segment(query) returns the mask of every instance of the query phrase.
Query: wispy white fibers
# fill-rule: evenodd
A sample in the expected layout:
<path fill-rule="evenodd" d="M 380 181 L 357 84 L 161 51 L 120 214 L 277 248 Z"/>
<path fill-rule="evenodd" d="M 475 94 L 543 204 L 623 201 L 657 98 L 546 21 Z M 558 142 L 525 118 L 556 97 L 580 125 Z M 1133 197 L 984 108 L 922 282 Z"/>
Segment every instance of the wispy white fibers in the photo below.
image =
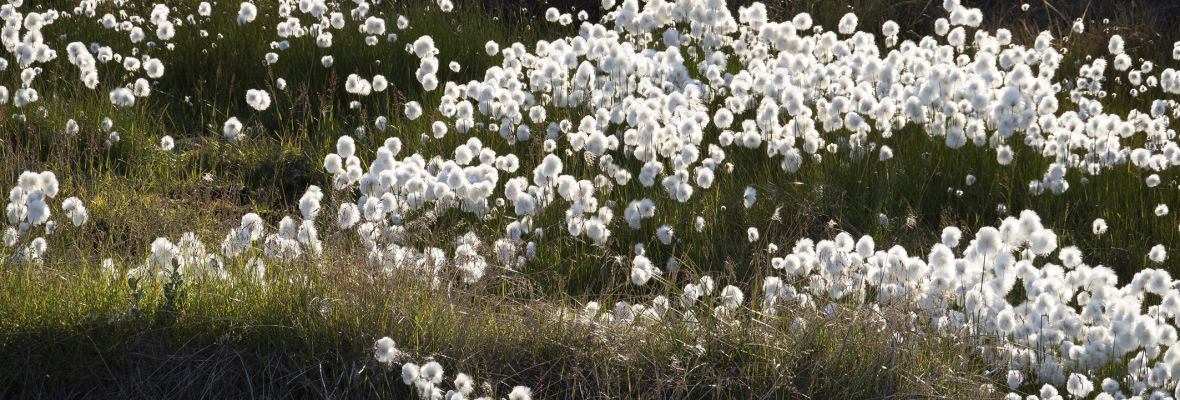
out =
<path fill-rule="evenodd" d="M 263 111 L 270 107 L 271 99 L 268 93 L 262 90 L 251 89 L 246 92 L 246 103 L 257 111 Z"/>
<path fill-rule="evenodd" d="M 149 78 L 156 79 L 164 76 L 165 68 L 162 62 L 158 59 L 153 58 L 149 59 L 143 63 L 143 68 L 147 74 Z"/>
<path fill-rule="evenodd" d="M 635 285 L 640 286 L 646 285 L 654 276 L 659 274 L 660 270 L 646 257 L 642 255 L 636 255 L 632 260 L 632 265 L 630 275 L 631 282 Z"/>
<path fill-rule="evenodd" d="M 1124 50 L 1124 41 L 1121 36 L 1116 34 L 1111 36 L 1108 43 L 1108 50 L 1110 54 L 1114 55 L 1118 55 L 1123 54 Z"/>
<path fill-rule="evenodd" d="M 852 13 L 847 13 L 840 19 L 838 25 L 838 29 L 839 33 L 846 35 L 850 35 L 856 32 L 857 25 L 858 23 L 858 19 L 856 15 Z"/>
<path fill-rule="evenodd" d="M 523 386 L 515 386 L 509 394 L 508 399 L 511 400 L 531 400 L 532 392 L 530 388 Z"/>
<path fill-rule="evenodd" d="M 744 191 L 743 198 L 743 206 L 748 209 L 752 207 L 755 203 L 757 199 L 757 190 L 752 186 L 747 186 Z"/>
<path fill-rule="evenodd" d="M 381 18 L 374 16 L 370 16 L 365 20 L 364 29 L 364 33 L 371 35 L 383 35 L 386 31 L 386 27 L 385 20 Z"/>
<path fill-rule="evenodd" d="M 435 361 L 431 361 L 421 367 L 421 378 L 426 380 L 435 385 L 441 383 L 444 377 L 444 370 L 440 363 Z"/>
<path fill-rule="evenodd" d="M 135 97 L 131 89 L 121 87 L 112 90 L 109 95 L 110 102 L 115 105 L 121 107 L 127 107 L 132 106 L 135 102 Z"/>
<path fill-rule="evenodd" d="M 1093 383 L 1083 375 L 1075 373 L 1071 373 L 1067 383 L 1068 392 L 1076 398 L 1086 398 L 1094 389 Z"/>
<path fill-rule="evenodd" d="M 1163 263 L 1167 259 L 1167 255 L 1166 248 L 1162 245 L 1157 244 L 1151 248 L 1148 255 L 1150 260 L 1156 263 Z"/>
<path fill-rule="evenodd" d="M 231 143 L 236 143 L 244 138 L 243 124 L 235 117 L 230 117 L 223 125 L 222 132 L 225 139 Z"/>
<path fill-rule="evenodd" d="M 348 93 L 364 96 L 369 95 L 373 90 L 372 84 L 367 80 L 355 74 L 350 74 L 347 78 L 345 84 L 345 88 Z"/>
<path fill-rule="evenodd" d="M 422 115 L 423 111 L 419 103 L 415 101 L 412 101 L 405 104 L 404 111 L 405 116 L 410 120 L 415 120 Z"/>
<path fill-rule="evenodd" d="M 243 25 L 247 23 L 252 22 L 257 18 L 258 11 L 256 6 L 252 3 L 248 2 L 242 2 L 240 6 L 238 14 L 236 20 L 238 25 Z"/>
<path fill-rule="evenodd" d="M 70 197 L 63 201 L 62 206 L 63 210 L 70 219 L 74 226 L 81 226 L 88 220 L 89 216 L 87 208 L 83 205 L 82 201 L 75 197 Z"/>
<path fill-rule="evenodd" d="M 1092 226 L 1092 231 L 1094 235 L 1100 235 L 1104 234 L 1107 230 L 1108 226 L 1105 220 L 1101 218 L 1098 218 L 1093 221 Z"/>
<path fill-rule="evenodd" d="M 475 390 L 475 384 L 473 379 L 468 375 L 464 373 L 458 373 L 453 383 L 456 391 L 463 396 L 470 396 Z"/>
<path fill-rule="evenodd" d="M 1022 372 L 1018 370 L 1009 370 L 1007 374 L 1006 379 L 1008 386 L 1010 390 L 1016 390 L 1020 385 L 1023 381 L 1024 377 Z"/>
<path fill-rule="evenodd" d="M 741 306 L 744 301 L 744 295 L 740 289 L 733 285 L 729 285 L 724 288 L 720 294 L 722 305 L 728 309 L 734 310 Z"/>
<path fill-rule="evenodd" d="M 396 344 L 390 337 L 383 337 L 376 342 L 376 346 L 375 357 L 377 361 L 386 364 L 390 364 L 396 361 L 400 356 L 400 351 L 396 348 Z"/>
<path fill-rule="evenodd" d="M 419 379 L 420 373 L 420 367 L 413 363 L 406 363 L 402 365 L 401 372 L 403 381 L 407 386 Z"/>

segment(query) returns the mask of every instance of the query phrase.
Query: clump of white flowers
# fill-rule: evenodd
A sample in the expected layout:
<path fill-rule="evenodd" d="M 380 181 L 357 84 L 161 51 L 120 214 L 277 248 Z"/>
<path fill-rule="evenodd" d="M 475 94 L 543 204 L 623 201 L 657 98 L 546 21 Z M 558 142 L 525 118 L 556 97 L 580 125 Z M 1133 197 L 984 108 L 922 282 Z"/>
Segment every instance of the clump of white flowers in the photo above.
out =
<path fill-rule="evenodd" d="M 8 199 L 5 210 L 2 247 L 8 249 L 12 258 L 30 262 L 40 262 L 45 256 L 48 249 L 48 237 L 56 233 L 58 222 L 53 218 L 52 201 L 60 193 L 60 185 L 55 174 L 50 171 L 37 172 L 25 171 L 18 176 L 17 184 L 8 191 Z M 61 210 L 75 228 L 84 224 L 89 220 L 89 212 L 81 200 L 76 197 L 69 197 L 60 203 Z"/>
<path fill-rule="evenodd" d="M 458 373 L 448 382 L 445 369 L 438 361 L 428 360 L 422 365 L 411 362 L 404 362 L 399 369 L 402 382 L 411 387 L 419 398 L 428 399 L 466 399 L 476 395 L 477 387 L 473 378 L 465 373 Z M 387 336 L 376 341 L 374 358 L 381 364 L 390 368 L 399 361 L 408 358 L 406 354 L 397 349 L 395 341 Z M 532 395 L 531 389 L 525 386 L 515 386 L 508 395 L 508 399 L 515 400 L 530 400 Z M 494 399 L 494 393 L 487 392 L 481 399 Z M 484 386 L 483 390 L 488 391 L 492 390 L 490 386 Z"/>

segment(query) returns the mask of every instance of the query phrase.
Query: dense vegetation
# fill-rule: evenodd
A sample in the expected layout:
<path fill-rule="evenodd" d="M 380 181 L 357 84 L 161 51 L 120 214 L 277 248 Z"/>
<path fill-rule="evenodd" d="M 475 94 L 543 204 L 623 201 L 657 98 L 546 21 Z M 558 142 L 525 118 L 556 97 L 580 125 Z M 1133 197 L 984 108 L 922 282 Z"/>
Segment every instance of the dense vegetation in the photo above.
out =
<path fill-rule="evenodd" d="M 1169 208 L 1178 206 L 1176 123 L 1176 8 L 1139 1 L 1121 5 L 988 3 L 832 1 L 727 4 L 714 1 L 541 4 L 481 1 L 303 2 L 12 2 L 0 9 L 7 52 L 0 73 L 0 179 L 10 189 L 0 253 L 0 397 L 426 397 L 454 391 L 468 397 L 766 397 L 823 398 L 1061 396 L 1124 395 L 1172 395 L 1178 294 L 1171 279 L 1180 232 Z"/>

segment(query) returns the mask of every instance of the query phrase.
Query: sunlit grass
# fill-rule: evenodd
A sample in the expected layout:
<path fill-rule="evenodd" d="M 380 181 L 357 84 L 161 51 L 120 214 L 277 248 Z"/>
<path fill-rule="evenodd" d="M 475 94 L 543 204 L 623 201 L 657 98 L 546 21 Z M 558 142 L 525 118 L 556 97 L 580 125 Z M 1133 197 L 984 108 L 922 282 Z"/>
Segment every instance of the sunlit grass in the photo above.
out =
<path fill-rule="evenodd" d="M 405 14 L 412 22 L 396 42 L 365 46 L 361 33 L 340 31 L 331 49 L 317 49 L 312 41 L 295 39 L 273 67 L 262 62 L 277 15 L 264 5 L 258 21 L 239 27 L 232 18 L 237 9 L 223 5 L 198 25 L 178 27 L 176 48 L 148 52 L 168 61 L 169 71 L 135 107 L 115 108 L 107 99 L 108 85 L 92 92 L 78 84 L 73 66 L 47 67 L 43 75 L 59 76 L 30 110 L 0 105 L 0 181 L 13 182 L 22 170 L 54 170 L 71 192 L 91 201 L 92 223 L 52 240 L 54 259 L 36 268 L 0 260 L 0 394 L 42 393 L 54 397 L 99 393 L 151 398 L 202 392 L 212 397 L 409 395 L 399 376 L 371 359 L 373 342 L 390 335 L 408 350 L 489 381 L 499 395 L 522 383 L 541 393 L 568 393 L 570 397 L 621 397 L 644 391 L 653 397 L 760 396 L 843 398 L 930 396 L 973 397 L 1003 377 L 969 354 L 972 343 L 950 341 L 876 330 L 873 317 L 904 318 L 898 311 L 847 310 L 831 320 L 809 314 L 805 329 L 792 330 L 790 320 L 751 320 L 735 328 L 710 319 L 698 330 L 676 323 L 651 328 L 662 341 L 632 330 L 601 329 L 570 322 L 587 300 L 645 302 L 651 295 L 679 290 L 678 280 L 669 275 L 645 287 L 630 286 L 625 275 L 634 243 L 646 243 L 654 259 L 678 258 L 681 277 L 713 276 L 721 282 L 757 288 L 770 265 L 765 247 L 844 232 L 874 235 L 879 249 L 897 245 L 916 250 L 935 242 L 944 225 L 974 230 L 1023 209 L 1034 209 L 1063 242 L 1086 249 L 1087 263 L 1112 266 L 1124 280 L 1146 265 L 1149 247 L 1180 241 L 1176 218 L 1151 214 L 1157 204 L 1178 204 L 1176 173 L 1164 171 L 1160 189 L 1143 190 L 1144 172 L 1127 166 L 1085 178 L 1071 171 L 1071 189 L 1063 194 L 1030 195 L 1026 184 L 1042 175 L 1051 160 L 1018 151 L 1012 166 L 997 166 L 993 149 L 970 145 L 953 153 L 912 125 L 879 142 L 895 150 L 895 158 L 880 163 L 875 152 L 849 159 L 845 149 L 788 175 L 761 150 L 730 150 L 726 161 L 736 166 L 685 205 L 657 195 L 658 218 L 639 230 L 617 229 L 605 247 L 565 236 L 559 209 L 537 218 L 548 234 L 538 241 L 538 257 L 514 273 L 476 287 L 429 290 L 411 276 L 388 276 L 366 265 L 361 249 L 330 223 L 320 236 L 335 249 L 313 263 L 275 263 L 266 281 L 190 282 L 174 319 L 161 319 L 162 287 L 149 284 L 138 294 L 128 286 L 124 272 L 144 262 L 151 239 L 192 231 L 215 244 L 244 212 L 257 212 L 271 223 L 291 213 L 308 184 L 326 188 L 325 209 L 334 212 L 349 194 L 334 192 L 321 163 L 341 135 L 356 135 L 359 157 L 367 163 L 384 138 L 401 137 L 408 152 L 447 156 L 466 136 L 419 140 L 438 116 L 438 92 L 423 92 L 413 76 L 418 61 L 402 48 L 422 34 L 440 38 L 441 82 L 476 79 L 497 60 L 484 54 L 484 42 L 526 43 L 576 32 L 575 28 L 519 21 L 518 9 L 472 4 L 448 14 L 412 3 L 378 5 L 389 14 Z M 468 230 L 493 240 L 514 216 L 501 210 L 485 221 L 454 211 L 429 220 L 414 244 L 445 247 Z M 125 43 L 88 20 L 56 24 L 46 38 L 59 46 L 77 40 Z M 534 127 L 534 142 L 507 145 L 492 132 L 472 130 L 498 153 L 514 152 L 529 166 L 542 159 L 543 127 Z M 386 75 L 391 90 L 359 99 L 342 91 L 345 75 Z M 246 140 L 233 145 L 221 139 L 221 124 L 234 115 L 246 124 Z M 273 102 L 268 112 L 254 112 L 243 101 L 246 89 L 268 90 Z M 604 195 L 619 204 L 650 195 L 631 184 Z M 665 223 L 677 232 L 675 246 L 655 246 L 655 229 Z M 428 114 L 411 122 L 401 112 L 407 100 L 420 100 Z M 100 122 L 111 117 L 122 140 L 107 148 Z M 756 208 L 743 208 L 740 193 L 751 184 L 760 192 Z M 1114 109 L 1146 109 L 1147 102 L 1125 97 L 1110 103 Z M 812 11 L 831 26 L 847 7 Z M 1111 229 L 1101 237 L 1089 233 L 1094 218 L 1105 218 Z M 156 149 L 165 134 L 177 139 L 173 153 Z M 62 133 L 68 118 L 83 127 L 75 137 Z M 371 122 L 377 115 L 389 117 L 389 128 L 380 132 Z M 861 15 L 862 23 L 877 26 L 889 16 Z M 125 77 L 110 71 L 101 78 L 105 85 L 121 82 Z M 566 171 L 587 172 L 593 165 L 570 161 Z M 105 258 L 113 259 L 117 272 L 110 276 L 99 267 Z M 745 240 L 750 225 L 763 232 L 758 242 Z M 334 55 L 333 68 L 320 67 L 320 56 Z M 927 29 L 928 18 L 906 25 L 911 30 Z M 1095 45 L 1076 39 L 1076 55 Z M 175 12 L 188 14 L 196 2 L 183 2 Z M 910 1 L 889 12 L 901 13 L 919 4 Z M 22 122 L 11 118 L 13 113 L 39 114 Z M 702 233 L 693 228 L 697 216 L 707 220 Z M 54 379 L 71 379 L 75 384 L 55 388 Z M 451 60 L 463 65 L 457 74 L 445 67 Z M 284 91 L 273 86 L 278 77 L 290 82 Z M 550 119 L 574 112 L 552 109 Z M 16 80 L 12 67 L 0 76 Z M 1174 258 L 1163 267 L 1178 272 Z"/>

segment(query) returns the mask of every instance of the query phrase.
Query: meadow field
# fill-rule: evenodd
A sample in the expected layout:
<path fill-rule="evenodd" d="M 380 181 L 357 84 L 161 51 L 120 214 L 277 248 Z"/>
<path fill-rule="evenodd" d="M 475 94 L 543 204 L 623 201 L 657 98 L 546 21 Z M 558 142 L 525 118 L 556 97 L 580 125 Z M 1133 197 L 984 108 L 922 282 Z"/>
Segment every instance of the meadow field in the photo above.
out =
<path fill-rule="evenodd" d="M 1162 1 L 784 0 L 763 2 L 714 0 L 304 0 L 242 1 L 6 0 L 0 7 L 0 181 L 6 194 L 0 246 L 0 398 L 411 398 L 422 399 L 677 398 L 859 398 L 1180 399 L 1180 265 L 1180 222 L 1170 208 L 1180 206 L 1180 4 Z"/>

